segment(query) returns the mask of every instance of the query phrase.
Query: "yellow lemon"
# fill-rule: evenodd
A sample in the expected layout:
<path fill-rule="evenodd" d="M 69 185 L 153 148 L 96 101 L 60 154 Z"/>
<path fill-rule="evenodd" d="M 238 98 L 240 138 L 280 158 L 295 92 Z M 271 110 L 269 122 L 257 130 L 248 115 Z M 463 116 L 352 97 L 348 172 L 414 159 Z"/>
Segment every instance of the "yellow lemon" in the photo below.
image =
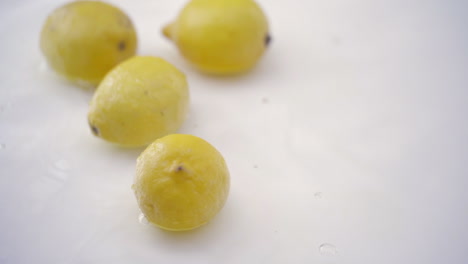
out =
<path fill-rule="evenodd" d="M 135 30 L 128 16 L 119 9 L 106 3 L 94 1 L 75 1 L 67 4 L 53 11 L 47 19 L 42 29 L 40 41 L 40 46 L 43 53 L 50 66 L 57 72 L 72 81 L 89 86 L 96 86 L 108 71 L 120 62 L 134 55 L 137 47 L 137 39 Z"/>
<path fill-rule="evenodd" d="M 203 139 L 191 135 L 173 134 L 156 140 L 138 157 L 136 175 L 133 189 L 140 208 L 149 222 L 166 230 L 179 231 L 193 229 L 206 223 L 216 215 L 222 208 L 227 198 L 230 184 L 230 178 L 227 166 L 221 154 L 211 145 Z"/>
<path fill-rule="evenodd" d="M 183 56 L 202 71 L 215 74 L 233 74 L 243 72 L 253 67 L 263 54 L 271 39 L 266 18 L 260 7 L 252 0 L 192 0 L 183 8 L 175 22 L 163 28 L 163 34 L 174 42 Z"/>
<path fill-rule="evenodd" d="M 91 100 L 88 118 L 91 129 L 94 134 L 108 141 L 127 146 L 138 146 L 147 145 L 158 138 L 177 131 L 184 121 L 188 107 L 189 93 L 185 75 L 172 65 L 163 59 L 149 56 L 135 56 L 121 63 L 109 72 L 100 84 Z"/>

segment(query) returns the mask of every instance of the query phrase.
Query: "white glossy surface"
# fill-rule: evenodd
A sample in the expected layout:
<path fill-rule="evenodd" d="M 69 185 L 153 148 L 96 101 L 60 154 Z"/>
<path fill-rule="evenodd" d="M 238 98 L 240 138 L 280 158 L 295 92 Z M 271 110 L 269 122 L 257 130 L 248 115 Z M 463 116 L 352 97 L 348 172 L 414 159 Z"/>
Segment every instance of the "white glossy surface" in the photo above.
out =
<path fill-rule="evenodd" d="M 197 73 L 179 56 L 174 46 L 163 38 L 158 29 L 173 18 L 185 1 L 112 0 L 132 17 L 138 31 L 140 42 L 139 54 L 163 56 L 187 74 L 192 94 L 191 114 L 181 132 L 202 136 L 224 153 L 232 175 L 232 189 L 227 205 L 210 224 L 193 232 L 173 233 L 157 230 L 139 220 L 139 211 L 130 188 L 136 158 L 141 150 L 120 149 L 92 136 L 87 126 L 86 113 L 91 93 L 64 82 L 47 69 L 38 48 L 38 33 L 45 18 L 61 1 L 45 1 L 1 1 L 0 6 L 0 231 L 0 263 L 370 263 L 468 263 L 468 221 L 467 167 L 468 149 L 467 99 L 468 63 L 466 20 L 467 3 L 463 1 L 376 1 L 364 0 L 298 1 L 260 1 L 271 21 L 273 41 L 271 48 L 255 70 L 244 76 L 229 78 L 214 78 Z"/>

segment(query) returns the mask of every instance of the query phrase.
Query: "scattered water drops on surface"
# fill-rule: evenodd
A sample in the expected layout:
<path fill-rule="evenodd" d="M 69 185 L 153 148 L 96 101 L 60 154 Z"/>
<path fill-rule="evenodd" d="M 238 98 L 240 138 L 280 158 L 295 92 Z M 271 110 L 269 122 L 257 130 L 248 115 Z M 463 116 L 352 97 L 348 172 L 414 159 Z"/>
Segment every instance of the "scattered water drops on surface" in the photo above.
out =
<path fill-rule="evenodd" d="M 333 244 L 325 243 L 324 243 L 319 246 L 319 248 L 320 254 L 324 256 L 332 256 L 336 255 L 337 251 L 335 246 Z"/>
<path fill-rule="evenodd" d="M 54 167 L 60 170 L 64 171 L 69 170 L 70 166 L 68 162 L 68 161 L 61 159 L 59 160 L 58 160 L 54 163 Z"/>
<path fill-rule="evenodd" d="M 267 97 L 263 97 L 262 99 L 262 103 L 266 104 L 269 103 L 269 99 Z"/>
<path fill-rule="evenodd" d="M 138 218 L 139 222 L 142 224 L 148 225 L 149 223 L 149 221 L 148 221 L 143 213 L 140 213 L 139 217 Z"/>
<path fill-rule="evenodd" d="M 258 165 L 254 164 L 253 167 L 254 168 L 258 168 Z"/>
<path fill-rule="evenodd" d="M 6 148 L 6 144 L 2 143 L 0 143 L 0 149 L 5 149 Z"/>
<path fill-rule="evenodd" d="M 314 192 L 314 197 L 317 199 L 321 199 L 322 197 L 322 192 L 316 192 L 315 194 Z"/>

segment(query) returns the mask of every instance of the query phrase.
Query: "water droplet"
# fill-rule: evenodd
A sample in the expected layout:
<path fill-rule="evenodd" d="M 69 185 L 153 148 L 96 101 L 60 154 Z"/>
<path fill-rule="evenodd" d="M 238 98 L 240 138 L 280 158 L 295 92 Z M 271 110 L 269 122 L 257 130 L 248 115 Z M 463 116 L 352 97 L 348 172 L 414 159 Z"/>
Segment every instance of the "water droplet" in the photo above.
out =
<path fill-rule="evenodd" d="M 60 170 L 64 171 L 69 170 L 70 166 L 68 162 L 68 161 L 62 159 L 60 160 L 59 160 L 54 163 L 54 167 Z"/>
<path fill-rule="evenodd" d="M 6 144 L 2 143 L 0 143 L 0 149 L 5 149 L 6 148 Z"/>
<path fill-rule="evenodd" d="M 269 103 L 269 99 L 267 97 L 263 97 L 262 99 L 262 103 L 266 104 Z"/>
<path fill-rule="evenodd" d="M 253 164 L 253 168 L 257 168 L 259 167 L 255 164 L 254 166 Z"/>
<path fill-rule="evenodd" d="M 148 225 L 149 223 L 149 221 L 148 221 L 143 213 L 140 213 L 139 217 L 138 218 L 139 222 L 142 224 Z"/>
<path fill-rule="evenodd" d="M 332 256 L 336 255 L 337 251 L 335 246 L 333 244 L 325 243 L 324 243 L 319 246 L 319 248 L 320 254 L 324 256 Z"/>
<path fill-rule="evenodd" d="M 315 194 L 314 192 L 314 197 L 317 199 L 321 199 L 322 197 L 322 192 L 316 192 Z"/>

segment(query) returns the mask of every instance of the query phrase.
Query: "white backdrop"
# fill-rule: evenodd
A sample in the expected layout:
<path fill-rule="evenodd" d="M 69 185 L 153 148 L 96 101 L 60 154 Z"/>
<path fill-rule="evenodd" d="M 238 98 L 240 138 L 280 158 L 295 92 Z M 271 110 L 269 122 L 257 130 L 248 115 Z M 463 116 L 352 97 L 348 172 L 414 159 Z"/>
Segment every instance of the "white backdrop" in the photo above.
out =
<path fill-rule="evenodd" d="M 225 207 L 211 223 L 193 232 L 173 233 L 159 230 L 139 221 L 139 211 L 131 189 L 136 158 L 142 149 L 121 149 L 92 136 L 87 125 L 86 116 L 91 93 L 64 82 L 48 69 L 38 47 L 40 29 L 47 15 L 64 1 L 38 1 L 1 1 L 0 9 L 0 263 L 114 263 L 367 263 L 371 264 L 420 263 L 468 263 L 468 168 L 468 105 L 468 37 L 465 1 L 396 0 L 392 1 L 350 0 L 310 1 L 259 1 L 270 19 L 273 43 L 259 65 L 250 73 L 239 77 L 221 78 L 199 74 L 182 59 L 174 46 L 161 35 L 160 28 L 175 17 L 185 0 L 109 1 L 127 12 L 135 23 L 139 37 L 139 54 L 162 56 L 187 74 L 192 96 L 190 116 L 181 131 L 203 137 L 219 149 L 226 158 L 232 177 L 231 194 Z"/>

